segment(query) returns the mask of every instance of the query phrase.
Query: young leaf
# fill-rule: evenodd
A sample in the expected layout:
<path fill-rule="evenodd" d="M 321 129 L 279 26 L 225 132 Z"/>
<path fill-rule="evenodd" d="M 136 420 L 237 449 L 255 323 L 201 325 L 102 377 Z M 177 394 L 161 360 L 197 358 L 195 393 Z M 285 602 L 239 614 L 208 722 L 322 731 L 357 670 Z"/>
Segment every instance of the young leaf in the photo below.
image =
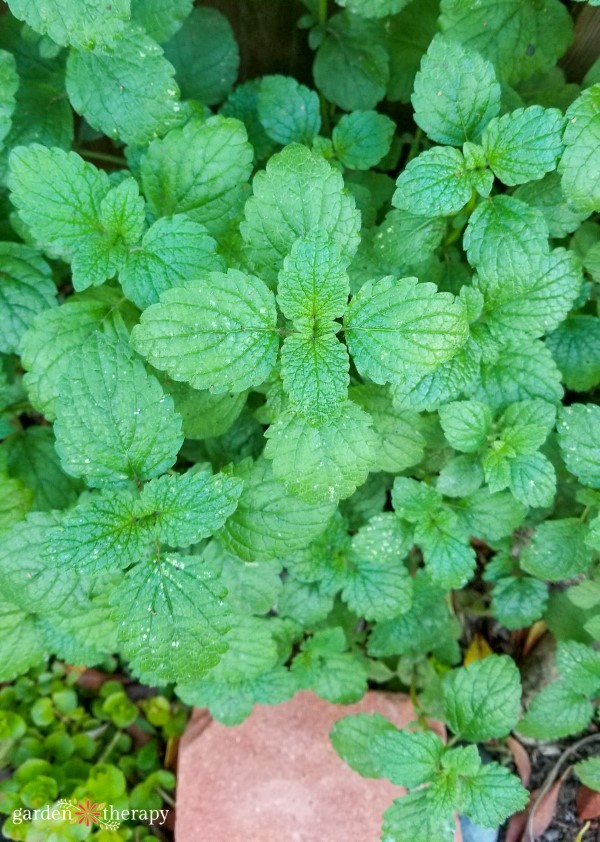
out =
<path fill-rule="evenodd" d="M 347 397 L 349 378 L 349 360 L 346 348 L 331 332 L 315 336 L 305 335 L 286 336 L 281 351 L 281 378 L 293 409 L 314 423 L 324 421 L 337 413 Z"/>
<path fill-rule="evenodd" d="M 488 406 L 477 401 L 458 401 L 443 405 L 439 410 L 440 420 L 446 438 L 454 449 L 467 453 L 476 452 L 484 445 L 491 429 L 492 415 Z"/>
<path fill-rule="evenodd" d="M 476 52 L 438 35 L 431 42 L 421 64 L 421 69 L 416 75 L 412 102 L 415 112 L 415 121 L 432 140 L 445 144 L 461 145 L 466 141 L 475 142 L 479 140 L 486 125 L 500 110 L 500 86 L 497 82 L 492 64 Z"/>
<path fill-rule="evenodd" d="M 253 184 L 253 195 L 245 205 L 245 221 L 241 226 L 241 232 L 257 269 L 265 279 L 274 282 L 285 258 L 298 238 L 303 237 L 318 229 L 334 243 L 343 259 L 348 261 L 353 257 L 359 242 L 360 215 L 350 194 L 346 191 L 341 174 L 323 159 L 316 156 L 303 145 L 293 144 L 269 160 L 265 171 L 256 173 Z"/>
<path fill-rule="evenodd" d="M 415 734 L 405 730 L 394 729 L 373 735 L 370 751 L 378 758 L 378 766 L 381 770 L 381 776 L 386 778 L 396 785 L 411 788 L 419 786 L 434 779 L 439 771 L 444 749 L 444 744 L 441 738 L 430 730 Z"/>
<path fill-rule="evenodd" d="M 203 226 L 193 221 L 182 213 L 171 217 L 158 219 L 145 234 L 140 246 L 130 249 L 125 264 L 119 273 L 119 280 L 125 294 L 142 310 L 158 302 L 160 295 L 168 289 L 185 285 L 187 281 L 202 277 L 213 271 L 226 271 L 225 261 L 216 251 L 217 244 Z"/>
<path fill-rule="evenodd" d="M 140 324 L 132 331 L 132 342 L 137 351 L 148 358 L 154 367 L 167 372 L 176 380 L 189 382 L 196 389 L 240 392 L 265 381 L 275 363 L 278 349 L 277 316 L 274 296 L 260 279 L 231 269 L 226 273 L 210 272 L 206 280 L 190 281 L 187 286 L 171 289 L 161 295 L 161 301 L 144 310 Z"/>
<path fill-rule="evenodd" d="M 399 382 L 404 372 L 415 366 L 426 373 L 453 356 L 466 341 L 468 334 L 468 325 L 460 304 L 448 293 L 439 293 L 433 284 L 419 284 L 416 278 L 399 279 L 387 277 L 376 282 L 368 281 L 351 301 L 344 320 L 348 348 L 360 373 L 377 383 Z"/>
<path fill-rule="evenodd" d="M 588 727 L 594 713 L 594 708 L 590 700 L 575 687 L 565 681 L 560 680 L 551 683 L 542 689 L 534 698 L 530 704 L 525 715 L 518 725 L 518 731 L 525 736 L 541 739 L 555 739 L 579 733 Z"/>
<path fill-rule="evenodd" d="M 335 723 L 330 733 L 330 738 L 334 748 L 342 760 L 363 777 L 372 778 L 380 778 L 384 776 L 382 770 L 382 757 L 380 753 L 373 750 L 375 742 L 384 735 L 397 733 L 397 729 L 392 723 L 379 713 L 360 713 L 350 716 L 346 716 Z"/>
<path fill-rule="evenodd" d="M 476 775 L 464 777 L 458 808 L 476 824 L 485 827 L 495 828 L 513 814 L 523 809 L 528 804 L 529 794 L 517 777 L 495 761 L 481 766 Z"/>
<path fill-rule="evenodd" d="M 57 420 L 55 424 L 56 446 L 64 468 L 68 473 L 85 478 L 89 485 L 97 487 L 121 484 L 129 478 L 143 480 L 158 476 L 173 465 L 182 442 L 181 419 L 175 414 L 171 398 L 164 394 L 157 380 L 146 372 L 141 361 L 133 357 L 124 343 L 110 341 L 98 333 L 90 339 L 82 352 L 69 358 L 69 376 L 61 379 L 56 407 Z"/>
<path fill-rule="evenodd" d="M 445 716 L 449 726 L 454 733 L 465 739 L 475 742 L 503 737 L 515 726 L 519 715 L 521 692 L 519 673 L 514 663 L 509 657 L 492 655 L 467 667 L 463 667 L 449 673 L 445 679 L 443 700 Z"/>

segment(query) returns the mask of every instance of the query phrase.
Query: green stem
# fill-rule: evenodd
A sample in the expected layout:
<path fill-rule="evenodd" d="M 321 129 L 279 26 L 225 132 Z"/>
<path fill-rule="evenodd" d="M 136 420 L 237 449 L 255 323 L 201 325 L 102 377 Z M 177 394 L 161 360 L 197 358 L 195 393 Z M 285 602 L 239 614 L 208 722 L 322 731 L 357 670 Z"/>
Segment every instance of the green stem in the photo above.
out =
<path fill-rule="evenodd" d="M 411 143 L 405 165 L 407 165 L 418 153 L 421 142 L 423 138 L 423 131 L 419 128 L 418 128 Z"/>
<path fill-rule="evenodd" d="M 585 522 L 591 510 L 591 505 L 587 505 L 584 509 L 579 519 L 580 522 L 583 523 Z"/>
<path fill-rule="evenodd" d="M 326 24 L 328 17 L 328 0 L 319 0 L 319 6 L 318 11 L 319 23 L 322 25 Z"/>
<path fill-rule="evenodd" d="M 175 802 L 173 798 L 159 786 L 155 786 L 155 790 L 161 797 L 166 804 L 168 804 L 171 808 L 175 808 Z"/>
<path fill-rule="evenodd" d="M 101 162 L 110 163 L 120 167 L 127 167 L 127 162 L 125 158 L 93 150 L 83 149 L 79 149 L 78 152 L 82 157 L 100 161 Z"/>
<path fill-rule="evenodd" d="M 466 226 L 466 222 L 465 225 L 454 228 L 448 235 L 444 241 L 443 245 L 446 247 L 453 244 L 460 239 Z M 477 198 L 477 194 L 475 190 L 473 190 L 471 197 L 469 201 L 460 213 L 462 214 L 466 213 L 469 217 L 475 208 Z"/>
<path fill-rule="evenodd" d="M 106 761 L 116 746 L 118 742 L 121 735 L 121 731 L 117 731 L 113 736 L 98 760 L 99 764 L 106 762 Z"/>

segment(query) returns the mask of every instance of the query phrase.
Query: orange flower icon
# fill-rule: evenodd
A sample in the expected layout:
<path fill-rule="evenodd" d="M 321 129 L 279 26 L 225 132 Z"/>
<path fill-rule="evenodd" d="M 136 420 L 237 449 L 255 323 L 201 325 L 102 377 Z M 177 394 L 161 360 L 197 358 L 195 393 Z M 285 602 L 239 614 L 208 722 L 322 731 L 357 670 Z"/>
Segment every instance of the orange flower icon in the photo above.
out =
<path fill-rule="evenodd" d="M 84 805 L 80 803 L 76 804 L 78 809 L 74 811 L 74 818 L 72 823 L 77 823 L 81 825 L 85 823 L 86 827 L 90 827 L 91 824 L 100 824 L 101 822 L 102 811 L 105 806 L 105 803 L 99 804 L 93 803 L 88 799 Z"/>

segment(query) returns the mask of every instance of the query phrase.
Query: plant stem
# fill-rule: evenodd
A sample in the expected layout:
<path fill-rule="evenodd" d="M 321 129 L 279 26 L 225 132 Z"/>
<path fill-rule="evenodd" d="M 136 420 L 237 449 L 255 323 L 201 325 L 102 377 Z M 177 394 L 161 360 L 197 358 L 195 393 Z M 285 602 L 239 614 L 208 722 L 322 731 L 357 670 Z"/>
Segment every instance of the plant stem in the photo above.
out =
<path fill-rule="evenodd" d="M 79 149 L 78 152 L 82 157 L 107 163 L 110 163 L 120 167 L 127 167 L 127 162 L 125 158 L 93 150 L 83 149 Z"/>
<path fill-rule="evenodd" d="M 410 145 L 409 151 L 407 157 L 405 167 L 418 153 L 421 142 L 423 138 L 423 132 L 419 127 L 416 132 Z"/>
<path fill-rule="evenodd" d="M 164 802 L 168 804 L 170 807 L 175 808 L 175 802 L 173 798 L 159 786 L 155 786 L 155 791 L 160 795 Z"/>
<path fill-rule="evenodd" d="M 108 758 L 116 746 L 121 735 L 121 731 L 117 731 L 113 736 L 98 760 L 98 763 L 105 763 Z"/>
<path fill-rule="evenodd" d="M 327 22 L 328 14 L 328 0 L 319 0 L 318 16 L 319 20 L 319 24 L 323 25 Z"/>

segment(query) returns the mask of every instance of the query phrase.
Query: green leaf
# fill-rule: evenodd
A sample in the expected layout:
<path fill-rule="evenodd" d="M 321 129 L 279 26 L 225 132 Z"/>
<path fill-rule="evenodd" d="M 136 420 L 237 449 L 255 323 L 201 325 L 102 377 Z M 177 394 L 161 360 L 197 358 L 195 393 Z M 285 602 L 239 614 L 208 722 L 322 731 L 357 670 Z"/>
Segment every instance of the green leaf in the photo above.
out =
<path fill-rule="evenodd" d="M 472 214 L 466 229 L 463 242 L 470 264 L 478 269 L 482 263 L 486 266 L 486 274 L 505 278 L 511 274 L 517 277 L 521 276 L 523 259 L 540 259 L 548 250 L 548 227 L 541 212 L 511 196 L 503 194 L 492 196 L 481 203 Z"/>
<path fill-rule="evenodd" d="M 285 317 L 300 325 L 317 321 L 324 324 L 343 315 L 347 305 L 349 293 L 349 281 L 345 270 L 348 261 L 343 260 L 334 243 L 320 230 L 314 230 L 310 234 L 295 241 L 279 273 L 277 301 Z"/>
<path fill-rule="evenodd" d="M 189 382 L 194 388 L 239 392 L 264 382 L 275 364 L 278 349 L 277 318 L 274 296 L 260 279 L 231 269 L 226 273 L 210 272 L 206 280 L 190 281 L 187 286 L 170 289 L 161 296 L 160 302 L 147 308 L 132 333 L 132 343 L 137 351 L 148 358 L 154 367 L 167 372 L 176 380 Z"/>
<path fill-rule="evenodd" d="M 494 617 L 504 626 L 511 631 L 530 627 L 536 621 L 542 618 L 547 603 L 548 595 L 548 589 L 545 583 L 536 579 L 528 577 L 520 578 L 510 576 L 498 580 L 493 589 L 491 607 Z"/>
<path fill-rule="evenodd" d="M 504 341 L 509 338 L 518 340 L 524 333 L 534 338 L 552 330 L 562 322 L 569 312 L 580 291 L 583 279 L 579 262 L 574 252 L 563 249 L 556 249 L 539 257 L 522 255 L 518 274 L 510 267 L 500 271 L 496 261 L 488 268 L 487 256 L 480 262 L 477 283 L 485 298 L 484 313 L 486 323 L 494 337 Z"/>
<path fill-rule="evenodd" d="M 194 9 L 178 31 L 164 46 L 165 56 L 175 68 L 177 81 L 181 90 L 182 98 L 196 100 L 210 106 L 220 103 L 231 91 L 236 81 L 240 60 L 238 47 L 230 23 L 217 9 L 204 7 Z"/>
<path fill-rule="evenodd" d="M 332 138 L 335 153 L 345 167 L 355 170 L 367 170 L 377 165 L 387 154 L 390 148 L 396 127 L 391 119 L 374 111 L 355 111 L 350 114 L 343 115 L 333 129 Z"/>
<path fill-rule="evenodd" d="M 564 518 L 566 519 L 546 521 L 538 526 L 531 542 L 520 555 L 520 562 L 522 569 L 540 579 L 555 581 L 573 578 L 588 571 L 593 558 L 593 552 L 585 543 L 586 527 L 575 518 Z"/>
<path fill-rule="evenodd" d="M 542 453 L 535 453 L 530 455 L 519 455 L 510 461 L 510 489 L 516 498 L 526 506 L 537 507 L 543 507 L 551 505 L 556 491 L 556 475 L 552 463 Z"/>
<path fill-rule="evenodd" d="M 467 536 L 461 528 L 456 514 L 449 509 L 440 507 L 440 509 L 418 523 L 415 532 L 415 542 L 422 548 L 427 570 L 433 581 L 447 589 L 461 588 L 472 578 L 476 565 L 476 557 L 474 549 L 469 545 Z"/>
<path fill-rule="evenodd" d="M 521 688 L 519 673 L 513 660 L 507 656 L 490 655 L 482 660 L 475 662 L 467 667 L 462 667 L 449 673 L 444 680 L 443 700 L 445 717 L 449 726 L 456 735 L 473 742 L 477 742 L 506 736 L 516 724 L 520 710 Z"/>
<path fill-rule="evenodd" d="M 99 217 L 96 226 L 98 230 L 94 236 L 88 236 L 74 254 L 72 262 L 73 286 L 81 291 L 91 285 L 98 285 L 117 274 L 127 259 L 129 248 L 138 244 L 145 227 L 144 200 L 140 197 L 137 182 L 132 178 L 128 178 L 112 189 L 101 202 Z"/>
<path fill-rule="evenodd" d="M 500 112 L 500 89 L 492 64 L 480 55 L 464 46 L 437 35 L 432 41 L 421 63 L 421 69 L 416 75 L 412 102 L 415 112 L 415 121 L 432 140 L 446 144 L 461 145 L 466 141 L 479 141 L 486 124 Z"/>
<path fill-rule="evenodd" d="M 375 743 L 380 741 L 383 736 L 397 733 L 396 727 L 387 719 L 379 713 L 360 713 L 345 717 L 336 722 L 330 732 L 330 739 L 335 750 L 343 761 L 363 777 L 372 778 L 383 778 L 381 753 L 373 751 Z"/>
<path fill-rule="evenodd" d="M 11 478 L 4 473 L 0 472 L 0 489 L 2 492 L 2 497 L 0 497 L 0 533 L 14 523 L 21 520 L 31 508 L 33 494 L 31 490 L 28 488 L 19 480 Z"/>
<path fill-rule="evenodd" d="M 524 809 L 529 799 L 529 793 L 523 786 L 517 777 L 495 761 L 481 766 L 476 775 L 463 777 L 460 793 L 459 811 L 466 815 L 477 825 L 485 827 L 496 828 L 512 815 Z"/>
<path fill-rule="evenodd" d="M 399 13 L 386 21 L 386 44 L 390 61 L 390 77 L 387 89 L 387 98 L 392 101 L 410 102 L 415 76 L 420 66 L 421 60 L 437 30 L 437 20 L 439 16 L 439 0 L 421 0 L 420 4 L 411 3 Z"/>
<path fill-rule="evenodd" d="M 374 465 L 376 440 L 371 429 L 371 420 L 367 414 L 349 400 L 340 407 L 339 413 L 317 424 L 292 413 L 284 413 L 266 432 L 267 443 L 264 456 L 272 460 L 274 476 L 284 482 L 289 491 L 310 503 L 340 500 L 350 496 L 365 480 Z"/>
<path fill-rule="evenodd" d="M 8 437 L 5 442 L 8 472 L 33 491 L 32 508 L 39 510 L 63 509 L 73 505 L 77 498 L 79 490 L 79 484 L 62 471 L 56 450 L 53 431 L 49 427 L 31 426 Z"/>
<path fill-rule="evenodd" d="M 472 184 L 469 171 L 467 171 L 462 153 L 458 150 L 448 147 L 435 147 L 422 153 L 411 161 L 397 179 L 397 188 L 392 201 L 395 207 L 418 215 L 431 216 L 446 216 L 458 213 L 470 199 L 472 191 Z"/>
<path fill-rule="evenodd" d="M 309 584 L 297 580 L 290 576 L 284 580 L 281 594 L 277 602 L 277 610 L 278 616 L 302 625 L 314 626 L 326 620 L 333 609 L 334 599 L 332 595 L 326 592 L 317 583 Z"/>
<path fill-rule="evenodd" d="M 562 455 L 568 470 L 578 478 L 584 485 L 588 485 L 594 488 L 600 488 L 600 420 L 600 407 L 594 404 L 574 404 L 567 407 L 562 407 L 559 412 L 558 428 L 558 439 Z"/>
<path fill-rule="evenodd" d="M 544 740 L 560 738 L 581 732 L 587 728 L 594 714 L 594 708 L 591 702 L 576 688 L 564 681 L 560 680 L 552 683 L 543 688 L 534 698 L 530 704 L 524 717 L 519 723 L 518 732 L 526 736 Z"/>
<path fill-rule="evenodd" d="M 368 281 L 351 301 L 344 321 L 348 348 L 361 375 L 381 384 L 400 381 L 403 373 L 412 366 L 420 368 L 424 374 L 450 358 L 466 341 L 468 333 L 466 318 L 460 304 L 449 293 L 438 293 L 434 284 L 419 284 L 416 278 L 399 279 L 387 277 L 376 282 Z"/>
<path fill-rule="evenodd" d="M 600 154 L 598 144 L 600 136 L 600 83 L 582 92 L 581 96 L 570 106 L 566 113 L 566 127 L 563 139 L 565 149 L 558 167 L 562 177 L 562 187 L 564 194 L 577 211 L 589 213 L 600 208 L 600 190 L 596 175 L 600 170 Z"/>
<path fill-rule="evenodd" d="M 78 599 L 77 608 L 64 609 L 49 616 L 42 616 L 39 621 L 40 627 L 50 652 L 62 660 L 69 662 L 75 661 L 88 666 L 100 664 L 118 648 L 117 639 L 117 628 L 115 622 L 111 619 L 106 597 L 102 596 L 87 600 Z"/>
<path fill-rule="evenodd" d="M 122 584 L 113 591 L 111 598 L 113 618 L 119 623 L 119 643 L 124 656 L 128 659 L 132 672 L 147 683 L 163 685 L 173 681 L 186 681 L 198 678 L 215 666 L 227 648 L 224 637 L 230 626 L 230 616 L 224 601 L 225 591 L 210 565 L 203 558 L 167 554 L 159 559 L 149 560 L 135 566 L 127 573 Z"/>
<path fill-rule="evenodd" d="M 322 158 L 316 156 L 303 145 L 293 144 L 270 158 L 265 171 L 256 173 L 253 184 L 253 195 L 245 205 L 245 221 L 241 226 L 242 234 L 257 270 L 265 280 L 275 282 L 284 260 L 299 237 L 304 237 L 317 229 L 332 241 L 345 261 L 349 261 L 353 256 L 359 243 L 360 214 L 356 209 L 354 200 L 345 188 L 341 174 Z"/>
<path fill-rule="evenodd" d="M 481 141 L 491 168 L 497 177 L 505 184 L 510 186 L 540 179 L 547 173 L 555 169 L 563 150 L 562 137 L 564 126 L 564 117 L 558 109 L 546 109 L 541 106 L 535 105 L 525 109 L 518 109 L 493 120 L 486 126 Z"/>
<path fill-rule="evenodd" d="M 438 735 L 432 731 L 412 733 L 405 730 L 393 729 L 374 735 L 369 749 L 378 759 L 378 765 L 381 770 L 381 776 L 386 778 L 396 785 L 411 789 L 434 779 L 439 770 L 441 760 L 444 753 L 444 743 Z"/>
<path fill-rule="evenodd" d="M 3 328 L 0 338 L 0 353 L 16 353 L 21 340 L 37 314 L 56 305 L 56 290 L 50 267 L 37 251 L 20 243 L 1 242 L 0 247 L 0 259 L 2 263 L 2 277 L 0 281 L 0 318 Z"/>
<path fill-rule="evenodd" d="M 11 681 L 31 668 L 41 666 L 47 658 L 48 648 L 35 618 L 0 594 L 0 681 Z"/>
<path fill-rule="evenodd" d="M 59 611 L 66 603 L 71 604 L 71 600 L 81 596 L 81 583 L 78 575 L 66 575 L 44 555 L 43 549 L 49 533 L 60 522 L 57 513 L 52 512 L 40 513 L 36 512 L 29 515 L 22 521 L 13 525 L 10 530 L 5 532 L 0 540 L 0 556 L 4 578 L 4 594 L 9 599 L 33 612 L 42 614 Z"/>
<path fill-rule="evenodd" d="M 184 435 L 188 439 L 200 440 L 218 437 L 227 432 L 239 417 L 246 403 L 247 393 L 243 392 L 235 394 L 227 393 L 215 394 L 207 390 L 198 391 L 192 388 L 185 383 L 178 383 L 163 377 L 162 382 L 163 386 L 173 399 L 176 411 L 182 418 Z"/>
<path fill-rule="evenodd" d="M 312 689 L 321 698 L 334 703 L 346 704 L 359 700 L 365 692 L 367 679 L 365 667 L 352 653 L 346 652 L 347 645 L 343 631 L 340 627 L 331 627 L 317 632 L 301 644 L 301 651 L 292 661 L 291 671 L 297 678 L 302 689 Z"/>
<path fill-rule="evenodd" d="M 370 414 L 373 420 L 373 431 L 377 437 L 376 460 L 379 470 L 396 473 L 419 463 L 424 456 L 425 440 L 420 428 L 420 416 L 411 410 L 405 411 L 395 409 L 389 391 L 372 384 L 359 385 L 350 389 L 350 398 Z"/>
<path fill-rule="evenodd" d="M 382 831 L 384 842 L 404 842 L 409 839 L 413 842 L 430 842 L 434 839 L 438 842 L 453 842 L 456 838 L 456 829 L 455 818 L 451 808 L 447 810 L 435 803 L 432 788 L 423 788 L 407 794 L 395 800 L 391 806 L 385 811 Z"/>
<path fill-rule="evenodd" d="M 0 50 L 0 87 L 1 91 L 0 98 L 0 150 L 2 149 L 4 140 L 10 131 L 12 117 L 15 106 L 16 100 L 15 96 L 19 86 L 19 78 L 17 72 L 17 68 L 14 56 L 10 53 L 4 50 Z"/>
<path fill-rule="evenodd" d="M 234 512 L 244 484 L 237 478 L 203 472 L 193 473 L 189 471 L 184 474 L 167 475 L 151 481 L 144 487 L 141 498 L 142 505 L 156 518 L 156 536 L 158 540 L 174 547 L 185 547 L 211 535 L 220 529 L 228 517 Z"/>
<path fill-rule="evenodd" d="M 144 144 L 155 137 L 164 135 L 180 122 L 179 90 L 173 78 L 175 69 L 164 57 L 162 48 L 138 26 L 129 25 L 109 53 L 72 51 L 68 57 L 66 81 L 67 92 L 74 110 L 85 118 L 90 125 L 108 136 L 130 144 Z"/>
<path fill-rule="evenodd" d="M 475 385 L 474 397 L 487 403 L 494 409 L 501 409 L 513 402 L 530 398 L 539 398 L 554 403 L 559 402 L 563 394 L 560 382 L 560 374 L 550 352 L 542 342 L 529 340 L 507 342 L 494 357 L 482 363 L 479 383 Z"/>
<path fill-rule="evenodd" d="M 292 408 L 315 424 L 324 421 L 338 413 L 347 396 L 349 377 L 349 360 L 347 350 L 331 332 L 315 336 L 299 335 L 285 337 L 281 353 L 281 377 Z"/>
<path fill-rule="evenodd" d="M 565 385 L 571 390 L 583 392 L 590 390 L 600 383 L 600 320 L 594 315 L 576 315 L 568 318 L 547 338 L 546 342 L 562 375 Z"/>
<path fill-rule="evenodd" d="M 142 26 L 150 36 L 160 43 L 164 42 L 178 31 L 192 10 L 193 0 L 154 0 L 131 0 L 131 18 Z"/>
<path fill-rule="evenodd" d="M 182 128 L 173 129 L 162 139 L 151 142 L 141 164 L 142 187 L 151 213 L 156 217 L 185 213 L 195 222 L 205 225 L 211 235 L 221 234 L 229 228 L 233 220 L 238 218 L 244 201 L 246 185 L 252 169 L 253 153 L 243 124 L 235 119 L 216 116 L 203 121 L 193 118 Z"/>
<path fill-rule="evenodd" d="M 600 791 L 600 757 L 591 757 L 574 764 L 574 771 L 581 782 L 587 787 L 596 791 Z"/>
<path fill-rule="evenodd" d="M 378 623 L 370 635 L 368 647 L 369 654 L 379 658 L 400 655 L 419 656 L 442 649 L 443 644 L 452 643 L 460 633 L 461 627 L 450 613 L 443 588 L 433 583 L 425 571 L 421 570 L 415 575 L 413 583 L 413 604 L 408 612 L 390 620 Z"/>
<path fill-rule="evenodd" d="M 449 497 L 462 498 L 478 490 L 484 481 L 484 475 L 480 460 L 477 456 L 463 454 L 452 457 L 440 470 L 436 484 L 436 489 L 442 494 Z"/>
<path fill-rule="evenodd" d="M 146 372 L 142 362 L 131 355 L 125 344 L 110 341 L 97 332 L 80 353 L 71 355 L 68 368 L 69 374 L 60 381 L 55 424 L 56 446 L 64 468 L 71 475 L 83 477 L 93 487 L 120 484 L 129 478 L 145 480 L 159 475 L 173 465 L 182 443 L 181 420 L 174 412 L 172 400 L 164 394 L 157 380 Z"/>
<path fill-rule="evenodd" d="M 212 542 L 208 551 L 217 554 L 222 564 L 221 579 L 228 591 L 227 600 L 233 611 L 239 614 L 264 614 L 269 613 L 277 601 L 282 589 L 281 570 L 281 563 L 276 560 L 253 562 L 245 562 L 225 552 L 216 542 Z"/>
<path fill-rule="evenodd" d="M 10 0 L 9 7 L 14 16 L 24 21 L 34 30 L 50 38 L 62 46 L 72 46 L 77 50 L 88 51 L 96 48 L 100 50 L 113 47 L 123 34 L 130 15 L 130 0 L 115 0 L 109 3 L 98 3 L 93 0 Z"/>
<path fill-rule="evenodd" d="M 572 32 L 572 23 L 566 8 L 557 0 L 547 0 L 541 8 L 536 0 L 484 0 L 475 7 L 471 5 L 466 6 L 461 0 L 442 0 L 440 23 L 442 31 L 446 37 L 478 52 L 493 63 L 501 81 L 511 84 L 530 78 L 533 74 L 548 70 L 564 52 L 571 42 Z"/>
<path fill-rule="evenodd" d="M 579 212 L 574 209 L 563 193 L 560 175 L 556 172 L 549 172 L 543 179 L 519 186 L 513 195 L 518 199 L 540 210 L 543 214 L 549 229 L 550 236 L 560 238 L 577 230 L 582 221 L 590 214 L 586 212 Z"/>
<path fill-rule="evenodd" d="M 86 246 L 89 240 L 98 234 L 101 204 L 109 192 L 110 183 L 106 172 L 97 169 L 74 152 L 67 152 L 58 148 L 49 149 L 38 144 L 33 144 L 27 147 L 17 147 L 11 152 L 8 182 L 12 201 L 37 243 L 50 254 L 70 261 L 78 249 Z"/>
<path fill-rule="evenodd" d="M 261 82 L 258 99 L 258 114 L 260 121 L 268 136 L 276 142 L 284 146 L 291 143 L 303 143 L 309 146 L 321 128 L 320 104 L 318 94 L 290 77 L 278 75 L 264 77 Z"/>
<path fill-rule="evenodd" d="M 309 503 L 287 491 L 286 486 L 273 475 L 271 464 L 268 460 L 262 459 L 254 464 L 242 463 L 236 473 L 245 483 L 235 512 L 218 534 L 218 539 L 225 549 L 246 561 L 277 558 L 290 552 L 307 546 L 322 533 L 336 508 L 335 503 Z"/>
<path fill-rule="evenodd" d="M 526 511 L 525 507 L 515 499 L 511 494 L 503 492 L 491 494 L 486 487 L 478 490 L 461 500 L 455 510 L 464 529 L 470 534 L 490 542 L 497 541 L 511 534 L 523 521 Z"/>
<path fill-rule="evenodd" d="M 412 532 L 391 513 L 385 513 L 373 518 L 354 535 L 351 544 L 351 561 L 341 596 L 355 614 L 368 620 L 385 620 L 405 613 L 411 608 L 413 591 L 412 579 L 403 561 L 412 545 Z"/>
<path fill-rule="evenodd" d="M 51 420 L 55 417 L 55 406 L 61 377 L 69 372 L 69 354 L 81 350 L 95 331 L 100 330 L 111 336 L 119 335 L 123 327 L 123 317 L 128 321 L 135 322 L 136 310 L 125 302 L 119 290 L 106 287 L 72 297 L 59 307 L 41 313 L 34 320 L 32 326 L 22 339 L 21 346 L 22 364 L 28 371 L 24 379 L 30 400 L 35 408 L 42 412 Z"/>
<path fill-rule="evenodd" d="M 346 8 L 351 13 L 367 18 L 378 18 L 396 14 L 402 10 L 411 0 L 340 0 L 339 5 Z"/>
<path fill-rule="evenodd" d="M 595 697 L 600 689 L 600 653 L 592 647 L 573 640 L 560 641 L 557 648 L 556 661 L 562 679 L 574 686 L 581 692 L 591 697 Z"/>
<path fill-rule="evenodd" d="M 476 401 L 459 401 L 446 404 L 439 409 L 440 421 L 446 437 L 448 441 L 454 449 L 467 453 L 472 453 L 477 451 L 485 444 L 491 429 L 492 415 L 488 405 Z"/>
<path fill-rule="evenodd" d="M 125 264 L 119 273 L 119 280 L 127 297 L 142 310 L 158 302 L 160 295 L 168 289 L 185 285 L 187 281 L 204 276 L 211 271 L 226 271 L 225 260 L 216 252 L 217 244 L 204 227 L 182 214 L 157 220 L 144 235 L 141 245 L 130 250 Z"/>
<path fill-rule="evenodd" d="M 316 87 L 323 93 L 327 100 L 346 111 L 369 110 L 384 98 L 389 77 L 389 59 L 385 45 L 385 31 L 378 21 L 370 21 L 346 12 L 332 16 L 327 23 L 327 32 L 317 52 L 313 67 L 313 74 Z"/>

